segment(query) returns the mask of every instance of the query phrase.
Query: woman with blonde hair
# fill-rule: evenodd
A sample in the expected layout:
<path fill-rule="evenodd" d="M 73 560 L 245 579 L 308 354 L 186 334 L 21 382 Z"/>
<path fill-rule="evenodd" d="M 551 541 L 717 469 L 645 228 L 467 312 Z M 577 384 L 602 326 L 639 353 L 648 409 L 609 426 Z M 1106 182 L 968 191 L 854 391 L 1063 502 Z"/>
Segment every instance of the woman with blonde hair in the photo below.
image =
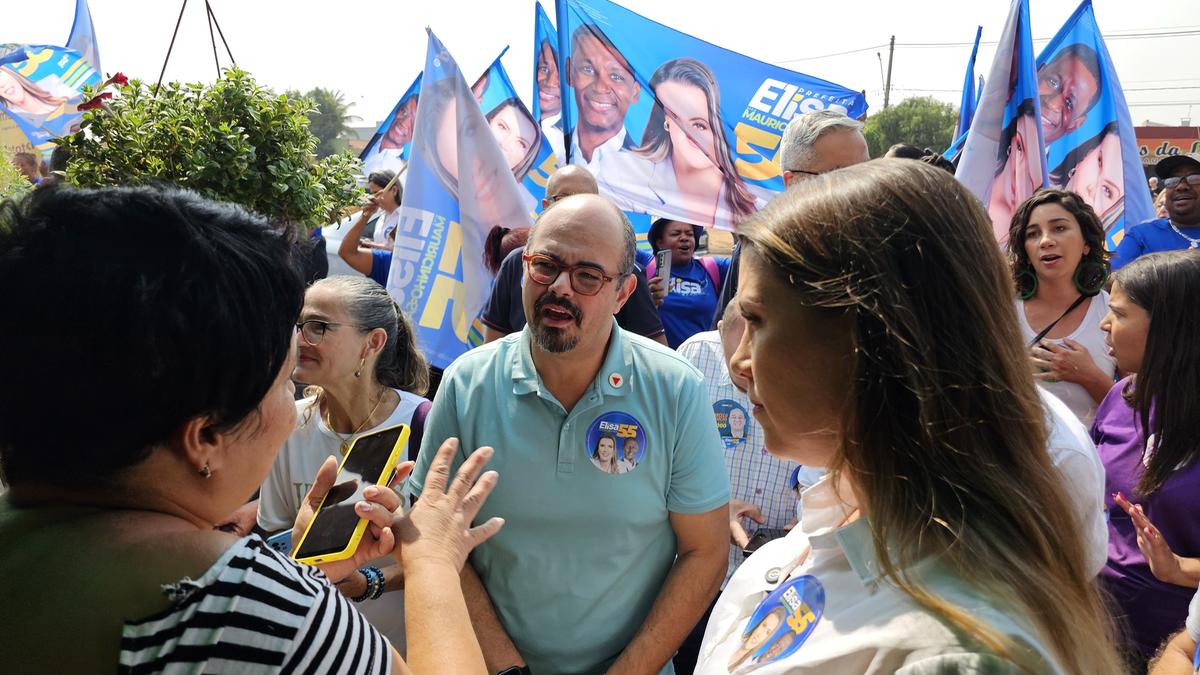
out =
<path fill-rule="evenodd" d="M 795 186 L 746 223 L 738 303 L 747 326 L 730 368 L 744 380 L 771 453 L 830 472 L 802 495 L 802 520 L 787 536 L 764 545 L 740 567 L 718 601 L 705 634 L 698 673 L 759 672 L 1045 672 L 1099 675 L 1122 672 L 1105 608 L 1092 585 L 1079 522 L 1047 450 L 1048 429 L 1013 311 L 998 311 L 1011 303 L 1012 284 L 981 203 L 945 172 L 918 162 L 884 159 L 832 172 Z M 739 654 L 761 617 L 782 606 L 788 618 L 746 658 Z"/>

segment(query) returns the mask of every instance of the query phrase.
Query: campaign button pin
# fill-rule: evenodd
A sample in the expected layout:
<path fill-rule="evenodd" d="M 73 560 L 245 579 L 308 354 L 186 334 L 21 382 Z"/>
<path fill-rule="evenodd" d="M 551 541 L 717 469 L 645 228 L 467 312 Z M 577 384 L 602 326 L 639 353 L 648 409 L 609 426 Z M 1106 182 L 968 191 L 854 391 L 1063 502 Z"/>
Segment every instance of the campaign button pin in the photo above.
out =
<path fill-rule="evenodd" d="M 618 373 L 614 372 L 609 375 L 609 381 L 611 386 L 615 388 L 619 388 L 624 384 L 624 379 L 622 375 Z"/>
<path fill-rule="evenodd" d="M 773 584 L 778 582 L 780 578 L 781 574 L 781 568 L 775 567 L 770 569 L 766 571 L 765 577 L 766 581 Z"/>

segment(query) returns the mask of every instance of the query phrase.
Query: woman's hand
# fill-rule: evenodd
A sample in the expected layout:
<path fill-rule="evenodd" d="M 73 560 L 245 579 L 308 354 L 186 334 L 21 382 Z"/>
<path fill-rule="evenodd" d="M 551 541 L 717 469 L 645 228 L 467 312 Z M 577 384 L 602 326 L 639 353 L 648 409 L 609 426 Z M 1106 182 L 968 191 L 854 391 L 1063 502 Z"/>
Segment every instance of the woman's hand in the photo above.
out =
<path fill-rule="evenodd" d="M 1140 505 L 1135 505 L 1130 502 L 1119 492 L 1113 495 L 1115 503 L 1129 515 L 1135 527 L 1137 543 L 1147 562 L 1153 575 L 1161 581 L 1191 588 L 1197 587 L 1197 579 L 1185 572 L 1183 564 L 1185 560 L 1174 554 L 1159 531 L 1151 522 Z"/>
<path fill-rule="evenodd" d="M 667 292 L 667 285 L 665 280 L 660 276 L 656 276 L 648 280 L 648 284 L 654 305 L 658 307 L 662 305 L 665 299 Z"/>
<path fill-rule="evenodd" d="M 387 486 L 368 486 L 364 491 L 364 500 L 355 505 L 356 514 L 368 520 L 368 525 L 353 556 L 344 560 L 318 565 L 332 583 L 338 583 L 366 563 L 392 553 L 395 546 L 395 537 L 391 527 L 395 512 L 400 508 L 401 500 L 392 487 L 411 473 L 414 463 L 410 461 L 399 465 L 394 476 Z M 295 542 L 305 532 L 322 500 L 334 486 L 338 470 L 336 458 L 331 456 L 321 466 L 314 480 L 314 484 L 305 497 L 294 523 Z"/>
<path fill-rule="evenodd" d="M 476 450 L 462 465 L 451 482 L 450 477 L 452 459 L 458 449 L 458 440 L 452 437 L 442 444 L 430 466 L 422 493 L 415 505 L 407 515 L 397 516 L 391 525 L 400 544 L 397 556 L 408 573 L 412 566 L 427 563 L 452 566 L 455 571 L 460 571 L 470 551 L 498 532 L 504 523 L 503 519 L 495 517 L 476 527 L 470 525 L 495 485 L 498 477 L 497 472 L 489 471 L 479 477 L 479 472 L 492 456 L 493 448 L 485 447 Z"/>
<path fill-rule="evenodd" d="M 1085 384 L 1095 379 L 1097 374 L 1103 375 L 1096 366 L 1087 348 L 1072 340 L 1066 339 L 1063 345 L 1042 341 L 1030 350 L 1033 363 L 1036 369 L 1045 372 L 1036 372 L 1035 377 L 1041 380 L 1059 380 L 1079 384 Z"/>

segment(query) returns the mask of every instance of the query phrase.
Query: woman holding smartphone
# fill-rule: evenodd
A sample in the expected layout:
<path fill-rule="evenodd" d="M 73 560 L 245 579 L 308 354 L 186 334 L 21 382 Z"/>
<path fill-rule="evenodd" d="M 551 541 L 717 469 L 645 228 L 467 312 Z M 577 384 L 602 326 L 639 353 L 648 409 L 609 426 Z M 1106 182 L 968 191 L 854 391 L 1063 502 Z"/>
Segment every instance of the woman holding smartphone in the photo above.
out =
<path fill-rule="evenodd" d="M 1010 302 L 1012 287 L 986 214 L 976 198 L 944 171 L 915 161 L 882 159 L 818 176 L 794 187 L 745 224 L 737 305 L 747 325 L 729 370 L 744 381 L 770 453 L 829 472 L 803 493 L 800 523 L 784 538 L 765 544 L 736 571 L 711 613 L 696 673 L 891 672 L 1022 672 L 1106 675 L 1121 672 L 1106 612 L 1090 582 L 1081 527 L 1048 453 L 1045 415 L 1012 312 L 995 311 Z"/>
<path fill-rule="evenodd" d="M 281 449 L 261 487 L 257 520 L 259 528 L 268 533 L 289 529 L 302 505 L 302 494 L 323 462 L 332 455 L 340 460 L 358 437 L 403 423 L 412 427 L 404 460 L 415 459 L 415 449 L 420 447 L 425 416 L 431 404 L 423 396 L 429 383 L 428 366 L 417 346 L 412 326 L 383 287 L 364 277 L 336 276 L 318 281 L 308 288 L 298 322 L 298 356 L 293 379 L 309 386 L 304 399 L 296 402 L 296 427 Z M 402 652 L 404 638 L 403 574 L 394 560 L 375 561 L 348 576 L 338 588 L 343 594 L 359 603 L 360 611 Z M 383 586 L 368 584 L 369 578 L 382 574 Z"/>
<path fill-rule="evenodd" d="M 287 243 L 261 217 L 173 188 L 140 187 L 85 190 L 63 187 L 36 193 L 23 205 L 0 205 L 0 314 L 12 329 L 0 331 L 6 387 L 0 388 L 0 466 L 10 489 L 0 500 L 0 594 L 10 617 L 0 635 L 5 670 L 16 672 L 174 671 L 372 673 L 411 672 L 409 666 L 333 586 L 367 560 L 391 553 L 402 560 L 409 584 L 410 662 L 415 672 L 479 672 L 485 668 L 459 587 L 458 573 L 468 551 L 500 529 L 496 520 L 468 529 L 496 477 L 486 473 L 471 487 L 490 450 L 473 453 L 449 486 L 439 470 L 409 516 L 394 517 L 400 501 L 392 490 L 370 487 L 356 509 L 370 524 L 355 557 L 313 569 L 272 550 L 256 535 L 239 537 L 213 527 L 258 487 L 294 426 L 295 325 L 304 285 L 292 262 Z M 322 464 L 293 524 L 301 532 L 335 479 L 336 462 Z M 444 444 L 435 462 L 447 471 L 457 443 Z M 90 296 L 64 310 L 64 303 L 82 293 Z M 63 276 L 50 258 L 73 271 Z"/>

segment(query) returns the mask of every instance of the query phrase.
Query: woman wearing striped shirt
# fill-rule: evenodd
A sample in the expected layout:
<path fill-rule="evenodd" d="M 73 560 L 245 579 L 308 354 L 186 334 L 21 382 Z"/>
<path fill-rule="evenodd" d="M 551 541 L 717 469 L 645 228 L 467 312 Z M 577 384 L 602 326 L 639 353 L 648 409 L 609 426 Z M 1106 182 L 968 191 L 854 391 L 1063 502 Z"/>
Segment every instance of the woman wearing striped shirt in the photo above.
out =
<path fill-rule="evenodd" d="M 284 242 L 259 218 L 172 188 L 127 188 L 84 190 L 63 188 L 39 193 L 22 206 L 0 206 L 0 306 L 4 383 L 0 397 L 0 469 L 10 489 L 0 500 L 0 649 L 6 671 L 23 672 L 250 672 L 391 673 L 484 671 L 484 663 L 459 589 L 458 572 L 469 550 L 499 529 L 499 520 L 466 529 L 496 480 L 491 472 L 474 481 L 491 451 L 476 452 L 447 487 L 455 441 L 446 442 L 434 462 L 441 468 L 410 515 L 395 517 L 399 499 L 392 490 L 369 488 L 355 510 L 371 523 L 354 559 L 307 568 L 269 549 L 257 536 L 238 538 L 213 527 L 256 490 L 293 427 L 294 328 L 304 289 Z M 402 564 L 408 584 L 409 665 L 332 586 L 363 562 L 392 552 Z M 321 468 L 295 522 L 301 530 L 335 480 L 336 464 L 331 457 Z M 66 311 L 65 299 L 87 294 Z"/>

